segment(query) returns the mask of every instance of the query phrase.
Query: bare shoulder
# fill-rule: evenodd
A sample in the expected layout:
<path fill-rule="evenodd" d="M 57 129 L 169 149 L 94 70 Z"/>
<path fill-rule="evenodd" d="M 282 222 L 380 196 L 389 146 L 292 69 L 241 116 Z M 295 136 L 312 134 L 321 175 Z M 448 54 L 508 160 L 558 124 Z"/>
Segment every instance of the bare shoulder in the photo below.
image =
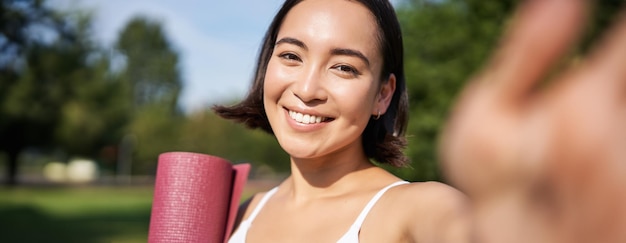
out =
<path fill-rule="evenodd" d="M 393 197 L 398 197 L 406 201 L 410 201 L 417 205 L 431 206 L 434 204 L 443 209 L 450 207 L 454 208 L 459 207 L 464 207 L 468 201 L 466 196 L 458 190 L 448 185 L 438 182 L 414 182 L 416 183 L 411 183 L 398 187 Z"/>
<path fill-rule="evenodd" d="M 399 186 L 388 195 L 395 201 L 399 201 L 403 202 L 405 211 L 420 215 L 421 217 L 436 218 L 440 218 L 449 215 L 461 215 L 467 213 L 469 209 L 469 200 L 462 192 L 448 185 L 438 182 L 417 182 Z"/>
<path fill-rule="evenodd" d="M 403 206 L 403 213 L 397 215 L 407 231 L 408 236 L 422 242 L 470 242 L 470 218 L 469 201 L 463 193 L 456 189 L 448 185 L 437 182 L 419 182 L 400 186 L 389 195 L 393 201 L 401 201 Z"/>

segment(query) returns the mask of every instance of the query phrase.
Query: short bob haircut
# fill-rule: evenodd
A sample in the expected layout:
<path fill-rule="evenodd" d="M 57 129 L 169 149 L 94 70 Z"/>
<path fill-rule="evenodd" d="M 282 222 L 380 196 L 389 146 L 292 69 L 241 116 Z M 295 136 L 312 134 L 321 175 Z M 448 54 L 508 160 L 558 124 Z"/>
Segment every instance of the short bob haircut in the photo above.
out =
<path fill-rule="evenodd" d="M 368 8 L 375 18 L 378 26 L 378 41 L 383 56 L 383 65 L 380 78 L 381 82 L 387 81 L 390 75 L 394 74 L 396 78 L 396 88 L 387 112 L 378 118 L 371 117 L 362 135 L 362 144 L 367 157 L 383 164 L 387 164 L 397 167 L 405 166 L 408 162 L 407 157 L 403 154 L 403 150 L 406 146 L 405 132 L 407 121 L 408 106 L 403 65 L 403 45 L 400 27 L 393 6 L 386 0 L 355 0 Z M 259 128 L 271 134 L 273 132 L 266 115 L 263 103 L 263 85 L 268 64 L 273 52 L 278 32 L 287 13 L 302 0 L 286 0 L 274 18 L 265 35 L 263 41 L 257 61 L 255 75 L 251 89 L 243 101 L 232 106 L 214 106 L 213 110 L 220 116 L 244 124 L 250 128 Z"/>

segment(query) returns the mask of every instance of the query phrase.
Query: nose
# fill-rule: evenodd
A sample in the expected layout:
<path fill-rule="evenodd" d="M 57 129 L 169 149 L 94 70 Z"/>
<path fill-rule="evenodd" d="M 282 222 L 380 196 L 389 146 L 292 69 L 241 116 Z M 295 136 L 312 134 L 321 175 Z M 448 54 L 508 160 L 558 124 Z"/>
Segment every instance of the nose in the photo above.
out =
<path fill-rule="evenodd" d="M 327 93 L 324 82 L 322 72 L 318 69 L 313 67 L 309 67 L 302 70 L 301 74 L 296 76 L 291 88 L 294 95 L 302 101 L 307 104 L 323 102 L 327 99 Z"/>

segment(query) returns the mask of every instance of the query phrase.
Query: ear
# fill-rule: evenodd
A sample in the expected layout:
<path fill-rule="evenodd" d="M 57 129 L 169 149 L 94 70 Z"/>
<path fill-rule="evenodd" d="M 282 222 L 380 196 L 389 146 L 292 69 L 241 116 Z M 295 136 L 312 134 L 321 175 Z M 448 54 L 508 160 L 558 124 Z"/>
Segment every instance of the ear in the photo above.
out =
<path fill-rule="evenodd" d="M 382 82 L 381 86 L 377 95 L 376 102 L 373 108 L 373 113 L 372 111 L 373 116 L 377 116 L 380 111 L 380 115 L 384 114 L 387 110 L 391 101 L 396 88 L 396 79 L 395 74 L 391 73 L 386 81 Z"/>

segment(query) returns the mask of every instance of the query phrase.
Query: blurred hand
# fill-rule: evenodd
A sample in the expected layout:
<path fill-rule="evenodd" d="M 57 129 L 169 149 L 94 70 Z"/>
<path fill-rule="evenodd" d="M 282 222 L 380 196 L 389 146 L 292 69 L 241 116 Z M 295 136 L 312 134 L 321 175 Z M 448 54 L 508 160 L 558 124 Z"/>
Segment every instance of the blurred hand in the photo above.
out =
<path fill-rule="evenodd" d="M 444 131 L 440 146 L 443 169 L 450 182 L 468 194 L 475 202 L 478 238 L 483 242 L 626 242 L 626 148 L 626 18 L 622 15 L 587 57 L 573 57 L 566 68 L 554 69 L 571 46 L 576 42 L 586 23 L 588 3 L 582 0 L 530 0 L 521 4 L 500 46 L 488 64 L 463 91 Z"/>

